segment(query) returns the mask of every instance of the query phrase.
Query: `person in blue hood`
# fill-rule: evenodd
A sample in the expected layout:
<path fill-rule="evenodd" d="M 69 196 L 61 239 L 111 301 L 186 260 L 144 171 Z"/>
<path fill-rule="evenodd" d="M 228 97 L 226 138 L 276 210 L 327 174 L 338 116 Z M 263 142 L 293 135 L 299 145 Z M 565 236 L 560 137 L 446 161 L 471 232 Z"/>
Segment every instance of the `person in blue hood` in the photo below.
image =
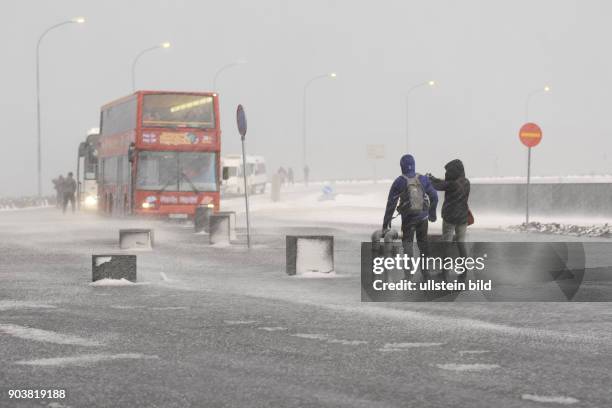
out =
<path fill-rule="evenodd" d="M 391 187 L 389 193 L 383 223 L 383 231 L 389 229 L 400 197 L 406 190 L 408 186 L 408 179 L 418 178 L 424 193 L 429 199 L 429 207 L 424 209 L 419 213 L 407 215 L 401 214 L 402 225 L 403 243 L 406 253 L 412 254 L 412 243 L 415 235 L 420 252 L 426 256 L 428 253 L 428 221 L 436 222 L 436 211 L 438 200 L 438 195 L 427 176 L 416 173 L 415 166 L 415 160 L 412 155 L 406 154 L 401 158 L 400 163 L 402 174 L 396 178 Z"/>

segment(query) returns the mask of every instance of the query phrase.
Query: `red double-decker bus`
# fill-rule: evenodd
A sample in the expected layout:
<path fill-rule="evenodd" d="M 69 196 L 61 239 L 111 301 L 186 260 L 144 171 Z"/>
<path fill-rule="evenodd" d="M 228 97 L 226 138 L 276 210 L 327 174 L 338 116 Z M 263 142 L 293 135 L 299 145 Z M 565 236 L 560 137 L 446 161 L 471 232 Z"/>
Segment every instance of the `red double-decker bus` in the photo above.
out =
<path fill-rule="evenodd" d="M 193 216 L 196 207 L 201 204 L 219 209 L 220 132 L 218 98 L 214 93 L 155 91 L 140 91 L 103 106 L 101 112 L 98 158 L 99 211 L 114 215 L 136 214 L 165 216 L 173 218 L 184 218 Z"/>

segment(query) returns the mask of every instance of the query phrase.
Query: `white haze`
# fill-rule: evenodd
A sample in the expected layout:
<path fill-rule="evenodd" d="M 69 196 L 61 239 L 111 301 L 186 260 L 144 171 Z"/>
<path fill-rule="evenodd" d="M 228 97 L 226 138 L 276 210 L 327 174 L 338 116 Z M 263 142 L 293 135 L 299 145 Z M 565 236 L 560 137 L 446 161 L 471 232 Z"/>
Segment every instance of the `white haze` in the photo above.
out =
<path fill-rule="evenodd" d="M 301 117 L 303 84 L 314 75 L 337 71 L 338 79 L 317 81 L 309 90 L 309 161 L 313 178 L 364 178 L 372 176 L 372 163 L 366 159 L 365 144 L 383 143 L 388 157 L 377 164 L 379 176 L 388 178 L 397 174 L 399 157 L 404 151 L 405 125 L 404 92 L 416 83 L 435 78 L 439 86 L 419 89 L 410 97 L 411 151 L 417 155 L 417 170 L 440 172 L 444 163 L 457 156 L 465 161 L 469 176 L 524 175 L 526 151 L 517 141 L 517 131 L 523 120 L 526 93 L 550 84 L 552 92 L 533 97 L 531 118 L 542 125 L 545 140 L 534 151 L 534 175 L 609 173 L 612 121 L 609 115 L 612 59 L 607 51 L 612 28 L 609 22 L 612 4 L 606 0 L 474 1 L 388 1 L 370 2 L 319 0 L 305 2 L 276 0 L 238 1 L 75 1 L 5 0 L 0 18 L 0 47 L 3 53 L 0 87 L 2 149 L 0 155 L 0 195 L 34 194 L 36 187 L 35 47 L 38 35 L 47 27 L 80 14 L 87 18 L 86 24 L 63 27 L 47 35 L 41 49 L 44 187 L 51 192 L 50 178 L 75 168 L 77 146 L 89 128 L 97 125 L 100 105 L 130 93 L 130 62 L 140 50 L 168 39 L 173 47 L 153 52 L 141 58 L 137 74 L 139 88 L 177 90 L 210 90 L 214 71 L 228 62 L 245 58 L 249 63 L 225 72 L 218 82 L 222 102 L 223 153 L 236 153 L 240 147 L 234 121 L 236 104 L 244 103 L 249 121 L 248 152 L 266 156 L 271 170 L 290 165 L 301 178 Z"/>

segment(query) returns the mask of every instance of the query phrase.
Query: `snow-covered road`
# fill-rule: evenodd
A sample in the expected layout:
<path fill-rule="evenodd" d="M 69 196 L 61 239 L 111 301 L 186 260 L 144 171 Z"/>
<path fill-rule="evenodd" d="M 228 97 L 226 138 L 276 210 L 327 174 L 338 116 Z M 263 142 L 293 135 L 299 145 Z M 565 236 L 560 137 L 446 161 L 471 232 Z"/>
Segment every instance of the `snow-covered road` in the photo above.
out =
<path fill-rule="evenodd" d="M 61 406 L 155 406 L 172 407 L 199 406 L 293 406 L 400 407 L 479 406 L 530 407 L 565 405 L 603 407 L 612 401 L 609 387 L 612 344 L 612 314 L 607 303 L 411 303 L 361 304 L 360 299 L 359 246 L 381 222 L 386 185 L 339 184 L 336 201 L 318 201 L 320 186 L 290 188 L 280 203 L 271 203 L 267 196 L 252 196 L 254 248 L 248 252 L 245 246 L 243 201 L 238 197 L 225 200 L 222 207 L 238 211 L 238 243 L 226 248 L 209 247 L 207 235 L 194 234 L 191 226 L 136 219 L 107 219 L 88 213 L 62 216 L 53 209 L 0 214 L 0 360 L 1 406 L 7 405 L 7 388 L 66 388 L 68 397 Z M 138 286 L 91 287 L 91 254 L 126 253 L 117 249 L 118 228 L 150 227 L 155 229 L 156 247 L 151 251 L 138 252 Z M 325 279 L 308 279 L 285 276 L 284 235 L 296 233 L 332 234 L 336 241 L 336 277 Z M 471 240 L 561 240 L 573 238 L 504 232 L 493 228 L 501 217 L 471 230 Z M 39 401 L 25 401 L 22 406 L 41 406 Z"/>

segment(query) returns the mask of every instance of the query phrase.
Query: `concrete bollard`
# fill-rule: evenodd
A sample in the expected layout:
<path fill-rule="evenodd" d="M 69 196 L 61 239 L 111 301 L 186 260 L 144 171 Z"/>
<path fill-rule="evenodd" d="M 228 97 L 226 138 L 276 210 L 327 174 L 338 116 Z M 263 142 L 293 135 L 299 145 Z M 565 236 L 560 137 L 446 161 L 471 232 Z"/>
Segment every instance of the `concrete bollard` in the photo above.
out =
<path fill-rule="evenodd" d="M 235 240 L 237 239 L 236 230 L 236 213 L 233 211 L 219 211 L 215 214 L 218 215 L 225 215 L 229 216 L 230 232 L 230 240 Z"/>
<path fill-rule="evenodd" d="M 213 212 L 213 208 L 209 207 L 206 205 L 201 205 L 196 208 L 194 216 L 194 227 L 196 234 L 203 231 L 208 232 L 209 219 Z"/>
<path fill-rule="evenodd" d="M 154 234 L 152 229 L 121 229 L 119 232 L 119 243 L 120 249 L 152 249 L 154 242 Z"/>
<path fill-rule="evenodd" d="M 286 273 L 289 275 L 300 275 L 310 273 L 330 273 L 334 271 L 334 249 L 333 251 L 334 241 L 333 236 L 286 236 Z"/>
<path fill-rule="evenodd" d="M 103 279 L 125 279 L 134 282 L 137 280 L 137 272 L 136 255 L 92 255 L 92 281 L 97 281 Z"/>
<path fill-rule="evenodd" d="M 210 243 L 211 245 L 220 244 L 230 244 L 230 215 L 219 215 L 215 214 L 210 216 L 209 221 L 209 231 Z"/>

